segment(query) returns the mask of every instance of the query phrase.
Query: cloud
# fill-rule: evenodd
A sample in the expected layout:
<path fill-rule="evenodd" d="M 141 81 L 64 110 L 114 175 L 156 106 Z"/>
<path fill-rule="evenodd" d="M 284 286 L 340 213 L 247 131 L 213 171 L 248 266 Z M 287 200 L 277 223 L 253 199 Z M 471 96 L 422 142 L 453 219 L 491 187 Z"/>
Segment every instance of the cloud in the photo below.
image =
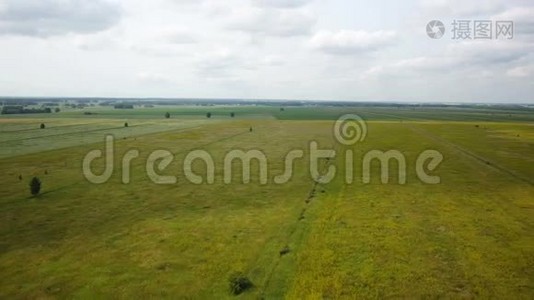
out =
<path fill-rule="evenodd" d="M 154 34 L 155 39 L 172 44 L 193 44 L 197 42 L 197 40 L 192 34 L 189 30 L 182 29 L 178 28 L 163 28 L 159 30 Z"/>
<path fill-rule="evenodd" d="M 198 54 L 195 63 L 197 70 L 199 76 L 208 78 L 229 77 L 233 76 L 234 71 L 240 68 L 244 63 L 245 59 L 226 49 L 219 49 L 221 50 Z"/>
<path fill-rule="evenodd" d="M 128 37 L 127 48 L 143 55 L 158 56 L 164 57 L 169 55 L 169 57 L 178 55 L 183 56 L 192 51 L 199 42 L 200 34 L 193 32 L 189 29 L 181 27 L 163 27 L 145 26 L 144 28 L 140 28 L 134 32 L 129 32 Z"/>
<path fill-rule="evenodd" d="M 477 65 L 483 67 L 487 67 L 496 65 L 509 64 L 519 60 L 529 54 L 528 50 L 533 51 L 534 49 L 532 44 L 521 42 L 523 41 L 503 40 L 480 40 L 474 41 L 466 41 L 452 44 L 448 47 L 447 47 L 445 55 L 449 57 L 455 57 L 466 65 Z"/>
<path fill-rule="evenodd" d="M 277 55 L 253 55 L 251 56 L 244 53 L 238 53 L 229 49 L 218 49 L 220 50 L 206 52 L 198 54 L 194 60 L 198 75 L 203 78 L 231 78 L 235 79 L 240 78 L 247 78 L 251 75 L 250 71 L 258 72 L 259 70 L 280 67 L 285 65 L 285 60 L 281 57 Z M 242 72 L 250 72 L 247 74 Z"/>
<path fill-rule="evenodd" d="M 262 66 L 270 66 L 268 67 L 282 66 L 286 63 L 285 62 L 283 58 L 277 55 L 268 55 L 259 60 L 259 64 Z"/>
<path fill-rule="evenodd" d="M 457 67 L 460 63 L 456 58 L 442 57 L 435 57 L 422 56 L 405 59 L 402 59 L 392 63 L 383 65 L 373 66 L 361 74 L 360 79 L 365 80 L 371 78 L 375 78 L 383 76 L 397 76 L 404 77 L 408 75 L 420 75 L 423 73 L 434 73 L 438 74 L 443 73 L 448 73 L 444 71 Z"/>
<path fill-rule="evenodd" d="M 294 8 L 303 6 L 311 2 L 311 0 L 254 0 L 254 4 L 258 6 L 265 7 L 287 8 Z"/>
<path fill-rule="evenodd" d="M 514 65 L 520 64 L 522 60 L 528 59 L 529 51 L 524 50 L 529 49 L 534 52 L 533 44 L 510 41 L 500 41 L 474 40 L 472 41 L 465 41 L 451 44 L 442 51 L 427 55 L 397 60 L 397 61 L 375 66 L 370 68 L 362 74 L 361 78 L 364 79 L 382 76 L 397 76 L 418 75 L 425 74 L 430 76 L 456 73 L 485 74 L 504 74 L 507 68 Z M 509 70 L 509 76 L 514 77 L 522 77 L 521 74 L 528 74 L 529 68 L 519 68 Z"/>
<path fill-rule="evenodd" d="M 374 51 L 394 43 L 396 39 L 396 33 L 393 31 L 379 31 L 371 32 L 360 30 L 356 31 L 348 30 L 342 30 L 337 32 L 321 31 L 315 34 L 310 41 L 311 46 L 314 48 L 329 54 L 344 55 L 359 54 L 363 52 Z"/>
<path fill-rule="evenodd" d="M 85 0 L 0 0 L 0 47 L 4 61 L 0 78 L 0 88 L 10 95 L 135 96 L 168 96 L 264 98 L 381 99 L 448 100 L 467 101 L 471 100 L 500 101 L 504 99 L 533 101 L 534 17 L 532 0 L 450 0 L 428 0 L 423 8 L 420 0 L 390 3 L 390 10 L 384 10 L 384 2 L 301 0 Z M 464 41 L 451 39 L 451 24 L 454 19 L 485 20 L 513 20 L 515 27 L 514 39 Z M 448 34 L 440 40 L 428 39 L 424 26 L 432 19 L 443 20 Z"/>
<path fill-rule="evenodd" d="M 514 31 L 521 33 L 534 34 L 534 7 L 514 7 L 507 10 L 492 17 L 492 19 L 497 20 L 508 20 L 514 22 Z"/>
<path fill-rule="evenodd" d="M 247 7 L 235 10 L 228 16 L 226 28 L 231 30 L 235 30 L 257 35 L 285 37 L 303 35 L 309 34 L 316 21 L 314 17 L 304 12 L 292 10 L 276 9 L 264 9 Z"/>
<path fill-rule="evenodd" d="M 136 76 L 137 80 L 143 83 L 156 84 L 167 84 L 172 83 L 172 79 L 169 77 L 158 73 L 146 72 L 142 71 L 144 72 L 139 72 Z"/>
<path fill-rule="evenodd" d="M 424 12 L 431 16 L 433 18 L 437 18 L 450 17 L 457 18 L 479 16 L 494 14 L 502 11 L 505 7 L 503 1 L 495 0 L 473 0 L 469 1 L 459 0 L 421 0 L 420 2 Z"/>
<path fill-rule="evenodd" d="M 23 1 L 17 0 L 5 0 L 0 3 L 0 34 L 21 35 L 45 37 L 70 33 L 90 33 L 104 30 L 114 25 L 120 20 L 121 14 L 121 10 L 118 4 L 102 0 L 27 0 Z"/>
<path fill-rule="evenodd" d="M 509 77 L 522 78 L 530 77 L 528 76 L 534 75 L 534 65 L 531 65 L 527 66 L 521 66 L 513 68 L 510 69 L 506 71 L 506 75 Z"/>
<path fill-rule="evenodd" d="M 113 48 L 119 47 L 120 44 L 116 35 L 117 33 L 109 31 L 105 31 L 96 33 L 72 36 L 72 42 L 80 49 L 87 51 L 101 51 Z"/>

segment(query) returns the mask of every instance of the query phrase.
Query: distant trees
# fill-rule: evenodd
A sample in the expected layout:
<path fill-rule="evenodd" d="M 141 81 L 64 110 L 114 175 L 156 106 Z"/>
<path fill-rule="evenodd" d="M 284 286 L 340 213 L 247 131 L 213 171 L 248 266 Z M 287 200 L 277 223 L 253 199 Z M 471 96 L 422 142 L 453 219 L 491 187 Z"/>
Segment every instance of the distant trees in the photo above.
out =
<path fill-rule="evenodd" d="M 6 105 L 2 107 L 1 115 L 2 114 L 19 114 L 23 113 L 24 108 L 22 107 L 24 106 L 10 106 Z"/>
<path fill-rule="evenodd" d="M 281 112 L 285 111 L 285 110 L 282 106 L 280 109 Z"/>
<path fill-rule="evenodd" d="M 208 112 L 206 115 L 207 118 L 211 118 L 212 115 L 211 112 Z"/>
<path fill-rule="evenodd" d="M 7 105 L 2 107 L 1 114 L 23 114 L 44 113 L 50 113 L 52 112 L 51 108 L 31 108 L 27 109 L 22 106 L 11 105 Z"/>
<path fill-rule="evenodd" d="M 235 113 L 233 112 L 230 113 L 231 118 L 234 118 L 235 117 Z"/>
<path fill-rule="evenodd" d="M 57 113 L 61 112 L 60 111 L 60 108 L 56 107 L 54 111 Z"/>
<path fill-rule="evenodd" d="M 77 104 L 71 103 L 73 104 L 65 104 L 66 107 L 69 107 L 73 109 L 82 109 L 88 106 L 87 104 L 81 103 Z"/>
<path fill-rule="evenodd" d="M 30 185 L 30 190 L 31 194 L 35 196 L 35 195 L 39 194 L 39 193 L 41 189 L 41 182 L 39 178 L 34 176 L 30 182 L 29 187 Z"/>
<path fill-rule="evenodd" d="M 44 123 L 41 123 L 40 125 L 40 129 L 45 129 L 45 127 L 46 127 Z"/>
<path fill-rule="evenodd" d="M 124 125 L 124 127 L 128 127 L 129 126 L 127 122 L 125 122 Z"/>
<path fill-rule="evenodd" d="M 168 112 L 165 113 L 165 118 L 168 119 L 170 118 L 170 113 Z"/>
<path fill-rule="evenodd" d="M 130 104 L 118 103 L 120 104 L 115 104 L 114 107 L 116 109 L 132 109 L 135 107 L 131 104 Z"/>

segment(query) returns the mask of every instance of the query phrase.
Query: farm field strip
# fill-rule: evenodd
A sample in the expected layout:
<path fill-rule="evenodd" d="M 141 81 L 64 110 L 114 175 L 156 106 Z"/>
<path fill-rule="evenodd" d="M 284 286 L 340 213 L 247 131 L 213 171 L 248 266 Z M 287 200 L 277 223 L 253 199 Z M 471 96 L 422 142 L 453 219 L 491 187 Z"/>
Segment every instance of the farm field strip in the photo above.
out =
<path fill-rule="evenodd" d="M 397 118 L 407 122 L 400 122 L 401 125 L 406 126 L 417 132 L 421 135 L 439 142 L 444 145 L 447 145 L 455 148 L 462 153 L 469 156 L 473 157 L 481 162 L 481 166 L 496 169 L 507 175 L 534 186 L 534 181 L 524 174 L 519 173 L 515 170 L 505 167 L 481 155 L 469 150 L 462 146 L 434 133 L 432 133 L 422 128 L 425 123 L 416 123 L 410 122 L 410 120 L 400 116 L 392 114 L 385 114 L 370 112 L 366 112 L 372 114 L 379 115 L 383 115 Z M 521 156 L 520 159 L 528 159 L 528 157 Z M 450 123 L 454 125 L 454 122 Z"/>
<path fill-rule="evenodd" d="M 158 137 L 162 137 L 171 134 L 175 136 L 176 140 L 182 143 L 182 136 L 188 134 L 188 132 L 196 133 L 198 130 L 203 129 L 203 131 L 210 130 L 220 125 L 210 124 L 204 124 L 206 125 L 201 125 L 176 129 L 176 128 L 167 130 L 136 135 L 137 140 L 127 139 L 118 139 L 115 141 L 116 145 L 129 145 L 135 148 L 140 143 L 146 147 L 148 146 L 143 142 L 144 138 L 157 141 Z M 225 142 L 240 136 L 250 135 L 249 127 L 244 125 L 230 127 L 231 131 L 227 134 L 222 136 L 218 136 L 208 141 L 203 140 L 199 141 L 195 140 L 190 141 L 191 145 L 187 148 L 185 148 L 181 145 L 180 149 L 172 151 L 172 154 L 176 156 L 187 153 L 196 149 L 207 149 L 215 144 Z M 104 136 L 102 135 L 100 141 L 83 144 L 87 152 L 90 149 L 100 149 L 104 150 Z M 79 178 L 77 181 L 71 182 L 65 185 L 59 186 L 51 190 L 44 191 L 44 194 L 51 193 L 62 190 L 67 187 L 86 182 L 85 178 Z M 75 145 L 62 148 L 54 148 L 46 153 L 53 153 L 60 150 L 67 151 L 71 148 L 75 151 L 75 153 L 79 151 L 81 145 Z M 131 167 L 144 167 L 145 163 L 134 163 Z M 25 197 L 21 199 L 16 199 L 13 201 L 19 201 L 27 198 Z M 83 155 L 77 158 L 80 162 L 83 157 Z M 24 155 L 21 155 L 20 159 L 25 160 Z M 9 160 L 13 158 L 4 158 L 4 160 Z M 155 145 L 150 144 L 150 148 Z M 26 155 L 36 155 L 31 153 Z M 44 166 L 39 168 L 40 169 L 44 169 Z M 154 150 L 158 150 L 157 146 Z"/>
<path fill-rule="evenodd" d="M 528 228 L 532 228 L 533 212 L 520 207 L 534 204 L 528 196 L 534 192 L 533 187 L 508 176 L 501 176 L 501 171 L 481 168 L 480 162 L 457 152 L 455 148 L 442 146 L 438 140 L 417 138 L 420 134 L 402 126 L 372 124 L 375 137 L 381 137 L 382 141 L 375 139 L 362 146 L 383 149 L 395 148 L 404 150 L 408 155 L 418 148 L 440 149 L 446 158 L 438 172 L 442 177 L 442 183 L 434 186 L 421 185 L 409 174 L 408 185 L 382 184 L 375 181 L 367 185 L 359 183 L 347 185 L 339 179 L 326 186 L 327 193 L 320 195 L 304 243 L 296 258 L 298 262 L 293 281 L 286 293 L 291 298 L 301 298 L 311 295 L 321 298 L 343 298 L 358 294 L 361 298 L 406 297 L 413 295 L 440 295 L 446 297 L 504 297 L 513 293 L 526 297 L 534 284 L 528 267 L 534 265 L 532 246 L 534 236 Z M 418 140 L 420 144 L 404 144 L 403 140 Z M 393 171 L 390 179 L 397 179 Z M 387 131 L 388 139 L 383 138 Z"/>
<path fill-rule="evenodd" d="M 456 109 L 443 110 L 423 109 L 416 109 L 412 110 L 404 109 L 379 108 L 371 109 L 362 108 L 361 111 L 370 114 L 392 117 L 399 119 L 410 120 L 443 121 L 494 122 L 534 122 L 534 116 L 530 113 L 516 111 L 512 111 L 504 113 L 497 111 L 489 111 L 482 112 L 479 110 L 470 110 L 466 109 L 462 110 Z"/>
<path fill-rule="evenodd" d="M 95 121 L 97 122 L 88 122 L 80 123 L 70 122 L 65 125 L 61 125 L 66 122 L 59 122 L 47 123 L 47 129 L 49 130 L 51 129 L 56 130 L 60 129 L 73 128 L 83 126 L 97 125 L 104 124 L 109 124 L 110 122 Z M 21 129 L 7 130 L 2 129 L 9 126 L 0 126 L 1 130 L 0 129 L 0 134 L 20 133 L 21 132 L 33 131 L 38 132 L 43 130 L 39 128 L 40 122 L 36 122 L 29 125 L 23 126 L 28 128 Z M 11 127 L 15 127 L 18 128 L 22 127 L 22 124 L 16 124 L 18 125 L 11 124 Z"/>
<path fill-rule="evenodd" d="M 114 135 L 116 139 L 120 139 L 134 137 L 161 132 L 180 130 L 188 130 L 197 128 L 203 126 L 204 122 L 192 120 L 178 123 L 160 124 L 153 122 L 147 122 L 140 124 L 133 124 L 127 127 L 121 126 L 111 127 L 91 126 L 91 129 L 87 129 L 83 131 L 68 131 L 55 134 L 50 134 L 39 136 L 31 136 L 8 140 L 3 140 L 2 143 L 5 146 L 0 149 L 0 158 L 5 157 L 11 157 L 19 155 L 64 148 L 104 141 L 104 136 L 108 134 Z"/>
<path fill-rule="evenodd" d="M 75 131 L 72 131 L 54 134 L 44 135 L 40 135 L 28 137 L 23 138 L 15 139 L 2 140 L 2 142 L 7 142 L 5 143 L 23 141 L 28 140 L 45 138 L 56 137 L 61 136 L 74 135 L 90 133 L 101 131 L 108 131 L 118 129 L 122 129 L 126 127 L 122 126 L 116 126 L 114 127 L 107 127 L 95 129 Z M 150 125 L 150 123 L 146 123 L 144 124 L 138 124 L 129 126 L 128 128 L 133 127 L 138 127 L 143 126 Z"/>
<path fill-rule="evenodd" d="M 477 160 L 481 163 L 481 167 L 492 168 L 501 172 L 506 175 L 510 176 L 518 180 L 528 184 L 534 186 L 534 182 L 530 179 L 522 174 L 520 174 L 513 170 L 504 167 L 484 157 L 466 149 L 463 147 L 448 140 L 431 133 L 419 127 L 417 127 L 406 124 L 408 126 L 414 131 L 418 133 L 422 136 L 429 138 L 438 142 L 444 145 L 452 147 L 456 149 L 461 153 L 473 158 Z"/>

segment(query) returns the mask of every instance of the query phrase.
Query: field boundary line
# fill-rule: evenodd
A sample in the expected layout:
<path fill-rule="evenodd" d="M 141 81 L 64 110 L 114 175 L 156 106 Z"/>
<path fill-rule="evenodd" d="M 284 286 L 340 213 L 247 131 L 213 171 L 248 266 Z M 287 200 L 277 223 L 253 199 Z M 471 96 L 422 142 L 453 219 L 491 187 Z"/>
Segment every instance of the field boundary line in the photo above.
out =
<path fill-rule="evenodd" d="M 103 128 L 91 130 L 75 132 L 62 133 L 56 134 L 48 135 L 33 137 L 18 139 L 14 139 L 10 140 L 2 141 L 4 143 L 15 142 L 29 140 L 51 137 L 80 134 L 96 132 L 101 131 L 117 129 L 126 128 L 130 128 L 144 126 L 148 123 L 144 123 L 146 124 L 131 125 L 133 126 L 126 127 L 122 126 L 114 127 Z"/>
<path fill-rule="evenodd" d="M 457 144 L 450 141 L 442 137 L 440 137 L 425 130 L 412 124 L 409 124 L 405 122 L 400 123 L 422 136 L 444 145 L 448 146 L 458 151 L 466 156 L 470 157 L 476 160 L 488 168 L 499 171 L 508 175 L 518 180 L 533 186 L 534 182 L 520 174 L 514 171 L 507 168 L 501 166 L 492 161 L 470 151 Z M 408 121 L 412 121 L 410 120 L 399 116 L 388 114 L 383 114 L 381 115 L 390 116 L 401 120 Z M 373 114 L 379 114 L 377 113 L 370 113 Z"/>
<path fill-rule="evenodd" d="M 421 128 L 411 125 L 405 124 L 408 128 L 422 136 L 437 142 L 443 145 L 448 146 L 454 149 L 468 157 L 470 157 L 476 160 L 480 163 L 491 169 L 499 171 L 508 175 L 514 178 L 530 185 L 534 185 L 534 182 L 520 174 L 514 171 L 507 168 L 503 167 L 488 159 L 484 157 L 470 151 L 457 144 L 450 141 L 444 138 L 435 135 Z"/>
<path fill-rule="evenodd" d="M 47 129 L 66 128 L 69 127 L 75 127 L 87 125 L 95 125 L 109 123 L 111 122 L 94 122 L 92 123 L 84 123 L 68 125 L 54 126 L 47 126 Z M 29 129 L 10 130 L 6 131 L 2 130 L 0 130 L 0 134 L 2 134 L 7 133 L 5 134 L 12 133 L 22 132 L 29 131 L 39 131 L 43 129 L 37 128 L 27 128 Z"/>

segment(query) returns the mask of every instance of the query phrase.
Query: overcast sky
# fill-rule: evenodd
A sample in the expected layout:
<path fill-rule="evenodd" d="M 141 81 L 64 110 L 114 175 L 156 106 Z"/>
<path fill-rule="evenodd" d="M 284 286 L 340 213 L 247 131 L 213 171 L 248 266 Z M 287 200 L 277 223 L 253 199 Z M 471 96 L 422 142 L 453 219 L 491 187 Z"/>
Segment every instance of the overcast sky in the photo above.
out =
<path fill-rule="evenodd" d="M 158 97 L 308 99 L 395 101 L 497 102 L 534 102 L 534 2 L 530 0 L 475 1 L 453 0 L 404 1 L 304 0 L 0 0 L 0 96 Z M 453 40 L 452 24 L 453 20 L 513 20 L 515 26 L 513 39 L 495 39 L 495 31 L 491 40 Z M 433 19 L 444 21 L 446 32 L 440 40 L 427 37 L 426 24 Z"/>

